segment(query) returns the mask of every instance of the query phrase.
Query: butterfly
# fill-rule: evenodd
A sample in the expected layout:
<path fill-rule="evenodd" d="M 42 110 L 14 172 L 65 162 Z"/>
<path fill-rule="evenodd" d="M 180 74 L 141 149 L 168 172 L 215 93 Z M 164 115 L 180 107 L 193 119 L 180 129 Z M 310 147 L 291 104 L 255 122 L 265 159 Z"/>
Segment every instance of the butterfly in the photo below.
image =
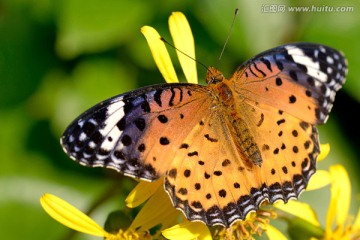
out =
<path fill-rule="evenodd" d="M 319 153 L 319 143 L 316 125 L 325 123 L 333 104 L 336 92 L 344 85 L 347 69 L 347 62 L 341 52 L 326 46 L 309 43 L 295 43 L 281 46 L 261 53 L 239 66 L 230 78 L 226 79 L 219 70 L 209 66 L 206 78 L 207 86 L 185 83 L 163 84 L 144 87 L 106 100 L 89 109 L 72 122 L 61 137 L 61 143 L 64 150 L 72 159 L 85 166 L 111 168 L 127 176 L 148 181 L 154 181 L 164 177 L 164 187 L 176 209 L 181 210 L 189 220 L 203 222 L 210 226 L 217 225 L 228 227 L 237 220 L 243 220 L 249 212 L 256 211 L 265 200 L 272 203 L 278 200 L 286 202 L 290 199 L 297 199 L 299 195 L 306 187 L 310 178 L 316 172 L 316 160 Z"/>

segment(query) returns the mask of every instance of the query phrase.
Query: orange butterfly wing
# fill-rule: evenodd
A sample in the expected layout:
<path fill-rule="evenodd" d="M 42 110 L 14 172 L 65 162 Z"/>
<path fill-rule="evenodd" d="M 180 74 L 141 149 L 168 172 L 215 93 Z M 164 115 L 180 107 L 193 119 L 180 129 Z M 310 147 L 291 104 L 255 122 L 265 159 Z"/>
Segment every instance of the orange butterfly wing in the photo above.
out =
<path fill-rule="evenodd" d="M 286 202 L 291 198 L 297 198 L 300 192 L 305 189 L 308 181 L 315 170 L 317 156 L 319 152 L 318 134 L 314 125 L 325 122 L 334 100 L 335 92 L 343 85 L 346 72 L 345 60 L 339 52 L 327 47 L 311 44 L 294 44 L 275 48 L 259 55 L 240 66 L 229 80 L 223 78 L 221 73 L 210 67 L 208 74 L 208 87 L 190 84 L 166 84 L 147 87 L 115 97 L 97 105 L 83 114 L 72 123 L 65 132 L 61 140 L 65 152 L 73 159 L 84 165 L 96 167 L 103 166 L 114 169 L 128 176 L 153 181 L 164 175 L 166 189 L 175 207 L 183 211 L 188 219 L 214 225 L 230 226 L 234 221 L 245 218 L 250 211 L 257 210 L 264 200 L 268 200 L 272 203 L 279 199 Z"/>
<path fill-rule="evenodd" d="M 103 166 L 114 169 L 128 176 L 153 181 L 164 175 L 181 145 L 182 141 L 199 121 L 195 118 L 201 119 L 203 112 L 208 113 L 210 100 L 206 87 L 192 84 L 163 84 L 142 88 L 132 92 L 120 95 L 100 103 L 79 116 L 67 129 L 64 133 L 61 142 L 65 152 L 73 159 L 83 165 L 96 167 Z"/>
<path fill-rule="evenodd" d="M 344 83 L 347 70 L 347 65 L 346 60 L 341 53 L 331 48 L 322 45 L 303 43 L 297 43 L 299 44 L 287 45 L 270 50 L 260 54 L 239 67 L 232 77 L 230 78 L 233 82 L 233 87 L 239 95 L 250 100 L 267 104 L 281 110 L 285 111 L 303 121 L 314 124 L 320 124 L 325 122 L 328 116 L 335 98 L 336 91 L 338 91 Z"/>

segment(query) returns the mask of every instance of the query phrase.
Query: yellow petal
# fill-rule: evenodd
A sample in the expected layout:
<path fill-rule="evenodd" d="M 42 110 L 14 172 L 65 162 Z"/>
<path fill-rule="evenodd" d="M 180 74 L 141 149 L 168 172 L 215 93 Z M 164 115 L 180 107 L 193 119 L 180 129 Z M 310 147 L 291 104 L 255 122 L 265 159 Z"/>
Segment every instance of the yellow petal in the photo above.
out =
<path fill-rule="evenodd" d="M 347 218 L 350 205 L 351 197 L 351 185 L 349 177 L 347 172 L 343 166 L 339 164 L 335 164 L 337 165 L 330 166 L 329 171 L 332 176 L 333 180 L 331 187 L 331 202 L 336 197 L 337 204 L 333 207 L 336 207 L 336 226 L 343 226 Z"/>
<path fill-rule="evenodd" d="M 189 24 L 184 14 L 180 12 L 173 12 L 169 19 L 169 28 L 176 48 L 181 51 L 187 54 L 187 56 L 177 50 L 177 55 L 179 59 L 182 68 L 185 76 L 188 82 L 193 83 L 198 83 L 197 75 L 196 62 L 194 61 L 195 57 L 195 51 L 194 40 L 192 32 Z M 192 57 L 193 59 L 189 58 L 188 56 Z"/>
<path fill-rule="evenodd" d="M 359 231 L 360 229 L 360 209 L 359 209 L 353 225 L 353 229 Z"/>
<path fill-rule="evenodd" d="M 187 222 L 179 224 L 176 225 L 163 231 L 162 230 L 162 234 L 165 238 L 173 240 L 189 240 L 193 239 L 210 240 L 212 239 L 211 233 L 206 225 L 200 222 L 188 222 L 187 220 Z"/>
<path fill-rule="evenodd" d="M 339 189 L 335 189 L 334 187 L 331 187 L 331 197 L 327 213 L 326 220 L 326 235 L 330 236 L 330 235 L 332 231 L 332 225 L 336 215 L 337 210 L 338 200 L 337 196 L 339 195 Z"/>
<path fill-rule="evenodd" d="M 266 232 L 265 232 L 269 239 L 270 240 L 287 240 L 287 238 L 277 229 L 270 225 L 269 224 L 266 228 Z"/>
<path fill-rule="evenodd" d="M 317 170 L 317 171 L 311 178 L 308 185 L 306 190 L 308 191 L 312 190 L 316 190 L 320 188 L 324 187 L 330 184 L 332 180 L 332 178 L 329 172 L 324 170 Z"/>
<path fill-rule="evenodd" d="M 64 225 L 68 227 L 77 231 L 92 235 L 97 236 L 103 237 L 108 235 L 108 233 L 94 221 L 76 208 L 65 201 L 51 194 L 44 194 L 40 200 L 41 205 L 46 212 L 53 218 Z"/>
<path fill-rule="evenodd" d="M 145 26 L 141 28 L 142 35 L 143 34 L 144 35 L 146 39 L 152 54 L 155 62 L 167 83 L 178 82 L 178 79 L 174 68 L 172 63 L 168 52 L 163 41 L 161 41 L 160 36 L 157 31 L 153 28 L 148 26 Z"/>
<path fill-rule="evenodd" d="M 143 203 L 144 202 L 152 195 L 156 192 L 159 187 L 163 184 L 163 180 L 157 180 L 159 181 L 151 182 L 147 182 L 143 181 L 139 182 L 135 188 L 131 191 L 125 200 L 126 204 L 127 207 L 132 208 L 136 207 Z"/>
<path fill-rule="evenodd" d="M 275 207 L 283 211 L 303 219 L 315 226 L 320 226 L 315 213 L 311 207 L 311 206 L 306 203 L 300 202 L 301 201 L 290 200 L 289 202 L 285 204 L 282 202 L 277 202 L 275 203 Z"/>
<path fill-rule="evenodd" d="M 317 159 L 318 162 L 324 160 L 326 158 L 330 151 L 330 144 L 326 143 L 328 144 L 320 144 L 320 153 Z"/>
<path fill-rule="evenodd" d="M 151 197 L 141 209 L 135 218 L 130 227 L 132 229 L 136 229 L 137 231 L 146 230 L 151 228 L 161 223 L 164 225 L 170 226 L 176 223 L 176 221 L 179 217 L 181 215 L 180 211 L 176 210 L 173 206 L 169 197 L 162 187 L 159 187 L 155 193 Z"/>

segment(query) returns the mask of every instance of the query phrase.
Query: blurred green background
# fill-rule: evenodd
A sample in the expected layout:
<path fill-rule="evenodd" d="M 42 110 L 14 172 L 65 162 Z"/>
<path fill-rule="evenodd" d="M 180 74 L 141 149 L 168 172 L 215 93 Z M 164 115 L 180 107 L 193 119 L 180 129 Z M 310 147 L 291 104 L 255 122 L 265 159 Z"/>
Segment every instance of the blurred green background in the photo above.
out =
<path fill-rule="evenodd" d="M 0 5 L 0 208 L 1 239 L 70 239 L 71 232 L 44 213 L 39 204 L 39 198 L 46 192 L 55 194 L 67 200 L 82 210 L 92 212 L 92 216 L 99 224 L 103 224 L 109 212 L 124 207 L 124 198 L 135 182 L 103 169 L 92 169 L 80 166 L 68 158 L 62 151 L 59 141 L 62 132 L 73 119 L 89 107 L 107 98 L 142 86 L 164 82 L 154 63 L 146 42 L 140 31 L 141 26 L 148 25 L 155 27 L 164 38 L 171 41 L 167 21 L 172 11 L 182 11 L 188 17 L 195 39 L 197 59 L 206 65 L 215 65 L 229 77 L 237 66 L 259 52 L 288 42 L 307 41 L 325 44 L 343 51 L 349 60 L 349 72 L 346 84 L 337 96 L 337 100 L 328 123 L 319 127 L 321 142 L 331 143 L 331 152 L 326 161 L 320 163 L 318 168 L 325 169 L 332 163 L 342 163 L 350 173 L 353 188 L 352 215 L 356 213 L 358 208 L 360 144 L 360 122 L 354 115 L 360 113 L 360 5 L 358 0 L 348 1 L 313 1 L 257 0 L 231 1 L 209 0 L 196 1 L 174 0 L 170 1 L 110 0 L 103 1 L 85 0 L 1 0 Z M 308 201 L 315 207 L 320 219 L 324 224 L 329 198 L 329 187 L 322 190 L 302 194 L 301 200 Z M 351 12 L 290 12 L 289 6 L 320 6 L 353 6 Z M 217 60 L 227 36 L 233 17 L 235 8 L 239 8 L 232 35 L 221 61 Z M 174 49 L 169 48 L 179 76 L 183 79 Z M 206 69 L 198 67 L 200 83 L 204 83 Z M 84 234 L 77 234 L 71 239 L 92 239 Z M 279 6 L 285 6 L 285 12 L 271 12 Z M 108 201 L 101 201 L 112 193 L 118 196 Z"/>

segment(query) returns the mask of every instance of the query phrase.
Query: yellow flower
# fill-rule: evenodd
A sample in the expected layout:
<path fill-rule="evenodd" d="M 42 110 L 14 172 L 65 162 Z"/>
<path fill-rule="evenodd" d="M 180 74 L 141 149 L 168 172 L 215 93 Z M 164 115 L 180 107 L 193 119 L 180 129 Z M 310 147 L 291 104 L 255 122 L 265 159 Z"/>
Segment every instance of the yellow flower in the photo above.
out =
<path fill-rule="evenodd" d="M 212 239 L 211 234 L 208 228 L 205 224 L 197 222 L 190 222 L 186 220 L 181 212 L 174 208 L 168 196 L 162 187 L 163 179 L 152 183 L 144 182 L 140 182 L 127 197 L 126 202 L 128 207 L 135 207 L 147 200 L 147 201 L 138 214 L 132 223 L 130 227 L 132 229 L 142 230 L 149 229 L 157 225 L 161 225 L 160 231 L 162 231 L 162 235 L 168 239 L 176 240 L 179 239 L 185 240 L 196 239 Z M 184 218 L 184 221 L 177 225 L 177 223 Z"/>
<path fill-rule="evenodd" d="M 141 230 L 139 231 L 150 229 L 156 226 L 161 226 L 160 231 L 166 228 L 174 225 L 178 223 L 178 220 L 182 217 L 182 213 L 174 208 L 168 196 L 162 187 L 163 183 L 163 178 L 157 181 L 152 183 L 144 182 L 140 182 L 133 190 L 128 196 L 126 200 L 125 200 L 128 207 L 134 207 L 138 205 L 147 200 L 147 201 L 141 209 L 131 224 L 129 228 L 134 229 Z M 149 194 L 144 193 L 148 192 Z"/>
<path fill-rule="evenodd" d="M 326 218 L 326 228 L 325 235 L 324 239 L 360 239 L 360 208 L 354 222 L 353 217 L 349 216 L 348 213 L 350 207 L 351 195 L 351 185 L 349 177 L 347 172 L 343 166 L 339 164 L 330 167 L 330 173 L 332 178 L 331 189 L 330 187 L 331 197 L 329 207 Z"/>
<path fill-rule="evenodd" d="M 294 216 L 292 219 L 288 217 L 289 227 L 294 229 L 293 234 L 295 235 L 302 231 L 302 236 L 305 235 L 313 240 L 317 239 L 322 240 L 351 240 L 360 239 L 360 208 L 355 218 L 348 213 L 350 205 L 351 195 L 351 186 L 349 177 L 347 172 L 343 166 L 339 164 L 330 166 L 329 171 L 325 174 L 326 178 L 325 182 L 329 181 L 331 197 L 326 219 L 326 224 L 325 228 L 321 227 L 317 217 L 313 209 L 307 204 L 295 201 L 291 201 L 287 204 L 278 203 L 275 207 Z M 292 231 L 290 228 L 288 232 Z"/>
<path fill-rule="evenodd" d="M 54 195 L 46 193 L 42 196 L 40 200 L 41 205 L 46 212 L 53 218 L 64 225 L 70 228 L 83 233 L 91 235 L 105 238 L 107 240 L 126 240 L 147 239 L 151 239 L 151 236 L 148 231 L 142 231 L 138 230 L 136 231 L 130 228 L 124 231 L 120 229 L 118 233 L 115 234 L 109 233 L 101 227 L 94 221 L 89 217 L 76 208 L 65 201 L 59 198 Z"/>
<path fill-rule="evenodd" d="M 265 232 L 270 240 L 279 239 L 286 239 L 284 235 L 279 231 L 275 228 L 270 225 L 270 219 L 277 219 L 277 213 L 266 203 L 264 203 L 256 212 L 252 212 L 248 214 L 245 220 L 241 221 L 237 221 L 228 228 L 222 228 L 215 232 L 215 239 L 255 239 L 254 236 L 261 236 Z"/>
<path fill-rule="evenodd" d="M 183 71 L 186 78 L 189 83 L 198 83 L 196 63 L 193 59 L 195 59 L 195 49 L 193 36 L 188 22 L 184 14 L 180 12 L 173 12 L 169 19 L 169 28 L 176 48 L 182 51 L 185 55 L 177 51 L 178 58 Z M 176 74 L 168 52 L 167 53 L 166 47 L 159 34 L 155 29 L 149 26 L 145 26 L 140 29 L 147 41 L 156 64 L 157 65 L 165 80 L 169 83 L 174 82 L 179 82 Z"/>
<path fill-rule="evenodd" d="M 208 228 L 205 224 L 198 222 L 194 222 L 184 221 L 183 223 L 179 224 L 167 229 L 162 232 L 163 236 L 167 238 L 167 239 L 176 240 L 187 240 L 196 239 L 207 240 L 211 240 L 212 238 L 211 234 Z"/>

